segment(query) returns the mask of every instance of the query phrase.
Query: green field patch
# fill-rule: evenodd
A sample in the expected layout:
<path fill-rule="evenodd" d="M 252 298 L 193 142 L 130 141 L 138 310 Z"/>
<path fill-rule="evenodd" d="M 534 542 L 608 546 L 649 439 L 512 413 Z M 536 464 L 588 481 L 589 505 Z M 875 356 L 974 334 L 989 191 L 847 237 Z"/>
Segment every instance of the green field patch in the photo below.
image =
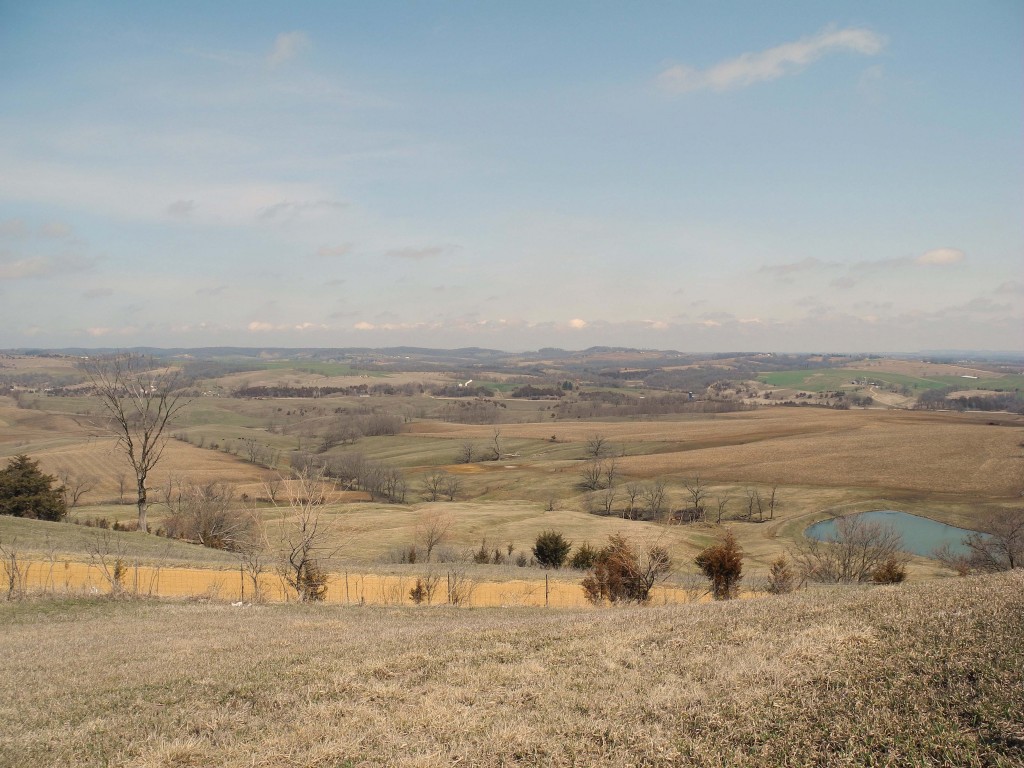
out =
<path fill-rule="evenodd" d="M 850 369 L 821 369 L 819 370 L 794 370 L 763 373 L 758 376 L 758 380 L 770 386 L 782 388 L 818 392 L 852 389 L 876 383 L 880 385 L 903 386 L 920 391 L 948 386 L 942 379 L 951 377 L 922 378 L 893 373 Z M 981 383 L 981 380 L 970 380 L 973 385 Z M 969 381 L 962 379 L 956 379 L 960 382 Z M 862 383 L 854 385 L 854 381 Z"/>

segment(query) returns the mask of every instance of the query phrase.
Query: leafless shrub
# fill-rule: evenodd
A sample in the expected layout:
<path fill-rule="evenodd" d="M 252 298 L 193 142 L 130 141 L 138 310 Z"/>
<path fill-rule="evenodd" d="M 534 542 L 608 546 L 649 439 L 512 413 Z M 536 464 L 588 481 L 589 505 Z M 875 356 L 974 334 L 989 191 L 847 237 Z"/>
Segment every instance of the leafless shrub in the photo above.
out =
<path fill-rule="evenodd" d="M 618 533 L 609 537 L 608 544 L 598 552 L 592 571 L 581 583 L 588 600 L 595 604 L 607 601 L 613 603 L 627 602 L 646 603 L 655 584 L 666 579 L 672 569 L 672 561 L 664 547 L 656 543 L 641 546 Z"/>
<path fill-rule="evenodd" d="M 416 527 L 416 541 L 423 546 L 425 553 L 425 560 L 429 562 L 434 549 L 446 540 L 455 519 L 450 514 L 437 510 L 427 510 L 420 515 Z"/>
<path fill-rule="evenodd" d="M 7 590 L 6 599 L 10 601 L 23 598 L 27 590 L 27 581 L 31 563 L 24 561 L 17 546 L 17 538 L 8 543 L 0 541 L 0 562 L 3 568 L 4 580 Z"/>
<path fill-rule="evenodd" d="M 326 497 L 327 484 L 322 470 L 298 472 L 289 484 L 289 506 L 281 525 L 277 547 L 279 572 L 284 581 L 301 602 L 322 600 L 326 592 L 327 578 L 324 567 L 337 553 L 341 547 L 336 538 L 337 532 L 333 530 L 322 510 Z"/>
<path fill-rule="evenodd" d="M 256 523 L 250 510 L 237 506 L 234 497 L 234 488 L 224 483 L 217 481 L 204 484 L 186 483 L 180 485 L 170 515 L 164 523 L 168 536 L 195 542 L 211 548 L 234 551 L 245 541 L 250 540 L 255 533 L 249 529 Z"/>
<path fill-rule="evenodd" d="M 425 603 L 431 606 L 440 581 L 440 575 L 433 572 L 429 572 L 423 576 L 417 578 L 414 586 L 410 591 L 410 597 L 415 604 L 419 605 Z"/>
<path fill-rule="evenodd" d="M 987 573 L 1003 571 L 1024 567 L 1024 510 L 1005 509 L 987 514 L 980 522 L 984 532 L 971 533 L 962 540 L 966 553 L 956 555 L 950 547 L 945 546 L 936 551 L 933 556 L 960 574 L 974 572 Z"/>
<path fill-rule="evenodd" d="M 127 557 L 127 547 L 124 538 L 116 533 L 105 529 L 101 534 L 93 539 L 88 548 L 89 562 L 97 568 L 107 583 L 112 596 L 119 596 L 125 593 L 125 576 L 128 570 Z"/>
<path fill-rule="evenodd" d="M 470 576 L 467 568 L 464 564 L 448 570 L 447 579 L 447 599 L 449 604 L 456 606 L 463 606 L 468 605 L 477 586 L 477 581 Z"/>
<path fill-rule="evenodd" d="M 797 545 L 793 557 L 802 578 L 809 581 L 825 583 L 863 583 L 871 580 L 872 573 L 885 562 L 891 559 L 905 562 L 906 556 L 902 551 L 902 537 L 893 526 L 867 520 L 860 514 L 837 518 L 835 533 L 821 541 L 807 538 Z"/>

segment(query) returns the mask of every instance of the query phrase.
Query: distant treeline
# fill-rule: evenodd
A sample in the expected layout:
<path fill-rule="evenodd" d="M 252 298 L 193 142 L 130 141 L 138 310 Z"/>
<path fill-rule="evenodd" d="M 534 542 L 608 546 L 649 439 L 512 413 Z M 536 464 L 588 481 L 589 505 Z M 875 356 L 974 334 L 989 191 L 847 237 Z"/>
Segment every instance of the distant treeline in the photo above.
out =
<path fill-rule="evenodd" d="M 929 390 L 920 394 L 916 407 L 929 410 L 990 411 L 1007 411 L 1024 415 L 1024 402 L 1019 393 L 994 393 L 986 395 L 970 395 L 949 397 L 959 391 L 955 386 L 946 388 Z"/>
<path fill-rule="evenodd" d="M 423 385 L 414 383 L 397 385 L 383 384 L 362 384 L 342 387 L 322 386 L 306 387 L 284 386 L 248 386 L 234 390 L 233 396 L 243 398 L 316 398 L 334 395 L 360 396 L 365 395 L 413 395 L 423 392 Z"/>
<path fill-rule="evenodd" d="M 670 394 L 656 397 L 652 396 L 641 398 L 614 392 L 582 392 L 576 402 L 560 402 L 553 408 L 556 418 L 589 418 L 602 416 L 635 417 L 666 415 L 680 413 L 721 413 L 751 410 L 757 407 L 735 400 L 697 399 L 691 400 L 688 395 L 680 395 Z"/>

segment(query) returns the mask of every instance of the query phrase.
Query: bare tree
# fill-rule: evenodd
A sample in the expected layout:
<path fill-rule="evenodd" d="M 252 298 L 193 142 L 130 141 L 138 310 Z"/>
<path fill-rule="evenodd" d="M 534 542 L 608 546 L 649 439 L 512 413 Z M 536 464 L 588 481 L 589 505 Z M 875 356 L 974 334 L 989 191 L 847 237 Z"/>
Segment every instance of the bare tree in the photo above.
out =
<path fill-rule="evenodd" d="M 278 548 L 278 568 L 287 585 L 293 590 L 300 602 L 322 600 L 327 588 L 327 577 L 325 567 L 341 548 L 338 533 L 322 513 L 326 498 L 327 485 L 322 469 L 297 472 L 289 484 L 289 507 L 280 526 Z"/>
<path fill-rule="evenodd" d="M 763 517 L 763 502 L 759 490 L 747 488 L 745 492 L 747 500 L 747 511 L 744 519 L 751 520 L 756 509 L 760 517 Z"/>
<path fill-rule="evenodd" d="M 436 501 L 445 494 L 449 486 L 450 474 L 442 470 L 436 469 L 425 476 L 422 482 L 421 493 L 424 499 L 431 502 Z"/>
<path fill-rule="evenodd" d="M 585 455 L 589 458 L 596 460 L 602 459 L 610 453 L 612 448 L 606 436 L 599 433 L 597 433 L 590 436 L 587 440 L 585 448 Z"/>
<path fill-rule="evenodd" d="M 643 492 L 643 486 L 636 482 L 626 483 L 625 490 L 625 494 L 627 501 L 627 505 L 623 511 L 623 517 L 633 518 L 635 514 L 635 507 L 637 499 L 641 497 Z"/>
<path fill-rule="evenodd" d="M 666 492 L 665 487 L 665 482 L 661 480 L 657 480 L 652 484 L 645 487 L 643 493 L 647 513 L 651 520 L 658 520 L 662 515 L 664 509 Z"/>
<path fill-rule="evenodd" d="M 95 484 L 93 478 L 86 476 L 79 476 L 73 473 L 66 467 L 59 467 L 57 474 L 58 479 L 61 484 L 66 507 L 71 510 L 76 507 L 84 494 L 92 490 Z"/>
<path fill-rule="evenodd" d="M 127 484 L 127 475 L 123 472 L 118 472 L 116 475 L 116 479 L 118 486 L 118 504 L 124 504 L 124 497 Z"/>
<path fill-rule="evenodd" d="M 449 514 L 436 509 L 426 511 L 419 517 L 416 527 L 416 541 L 422 544 L 426 552 L 426 562 L 430 561 L 433 550 L 447 539 L 455 519 Z"/>
<path fill-rule="evenodd" d="M 254 505 L 244 511 L 248 519 L 239 534 L 235 537 L 233 550 L 238 557 L 241 567 L 248 577 L 252 587 L 252 602 L 262 602 L 263 598 L 262 574 L 267 570 L 269 563 L 268 551 L 269 547 L 265 520 L 259 509 Z"/>
<path fill-rule="evenodd" d="M 614 487 L 608 486 L 600 495 L 600 501 L 602 513 L 607 516 L 609 516 L 614 512 L 614 508 L 617 497 L 617 493 Z"/>
<path fill-rule="evenodd" d="M 84 367 L 108 417 L 106 427 L 118 438 L 118 445 L 124 453 L 135 476 L 137 492 L 138 530 L 148 532 L 146 515 L 148 506 L 146 481 L 150 471 L 159 463 L 166 445 L 168 429 L 190 401 L 186 398 L 181 368 L 161 369 L 152 361 L 140 355 L 126 354 L 89 360 Z"/>
<path fill-rule="evenodd" d="M 276 476 L 265 481 L 264 486 L 267 496 L 271 503 L 276 504 L 278 495 L 281 489 L 283 480 L 280 476 Z"/>
<path fill-rule="evenodd" d="M 472 443 L 467 441 L 461 444 L 458 459 L 459 463 L 464 463 L 468 464 L 473 462 L 476 450 L 476 446 Z"/>
<path fill-rule="evenodd" d="M 887 562 L 904 563 L 908 558 L 902 550 L 902 537 L 894 527 L 869 520 L 857 514 L 837 518 L 835 532 L 823 540 L 805 538 L 793 553 L 793 558 L 803 579 L 822 583 L 859 583 L 871 581 L 875 570 Z"/>
<path fill-rule="evenodd" d="M 580 471 L 580 481 L 579 486 L 584 489 L 591 490 L 600 490 L 603 486 L 604 470 L 603 463 L 598 460 L 592 460 L 583 466 Z"/>
<path fill-rule="evenodd" d="M 778 484 L 773 484 L 767 501 L 769 512 L 769 520 L 773 520 L 775 511 L 780 505 L 778 494 Z"/>
<path fill-rule="evenodd" d="M 462 489 L 462 482 L 458 476 L 453 474 L 448 474 L 445 480 L 443 491 L 448 501 L 454 501 Z"/>
<path fill-rule="evenodd" d="M 948 545 L 935 551 L 935 557 L 949 567 L 963 574 L 971 572 L 999 572 L 1024 567 L 1024 510 L 1013 510 L 1007 509 L 987 514 L 981 521 L 984 533 L 974 532 L 965 537 L 962 542 L 965 553 L 955 553 Z"/>
<path fill-rule="evenodd" d="M 501 429 L 495 428 L 493 432 L 492 441 L 492 461 L 499 461 L 502 455 L 501 444 Z"/>
<path fill-rule="evenodd" d="M 717 497 L 716 501 L 717 511 L 717 516 L 716 523 L 721 524 L 723 516 L 724 516 L 727 506 L 731 499 L 731 497 L 727 495 Z"/>
<path fill-rule="evenodd" d="M 611 490 L 614 486 L 617 478 L 618 462 L 614 457 L 604 462 L 603 472 L 604 480 L 604 487 Z"/>
<path fill-rule="evenodd" d="M 706 520 L 705 500 L 708 494 L 706 486 L 701 481 L 699 475 L 692 481 L 684 481 L 684 485 L 691 497 L 693 505 L 693 513 L 694 519 Z"/>

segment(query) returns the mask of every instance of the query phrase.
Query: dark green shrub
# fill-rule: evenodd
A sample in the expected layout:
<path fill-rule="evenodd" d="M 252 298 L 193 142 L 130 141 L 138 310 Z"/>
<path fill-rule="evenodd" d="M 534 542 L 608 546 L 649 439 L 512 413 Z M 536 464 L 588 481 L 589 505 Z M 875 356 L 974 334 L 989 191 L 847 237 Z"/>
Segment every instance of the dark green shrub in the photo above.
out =
<path fill-rule="evenodd" d="M 0 514 L 26 518 L 54 521 L 62 520 L 67 512 L 62 488 L 52 488 L 56 478 L 41 472 L 38 461 L 30 459 L 27 455 L 21 454 L 10 459 L 6 468 L 0 471 Z"/>
<path fill-rule="evenodd" d="M 539 564 L 546 568 L 559 568 L 565 563 L 572 545 L 560 532 L 551 530 L 542 532 L 537 538 L 533 550 L 534 557 Z"/>
<path fill-rule="evenodd" d="M 569 561 L 569 567 L 579 570 L 587 570 L 593 567 L 597 560 L 599 554 L 598 550 L 592 547 L 587 543 L 583 543 L 573 554 Z"/>

